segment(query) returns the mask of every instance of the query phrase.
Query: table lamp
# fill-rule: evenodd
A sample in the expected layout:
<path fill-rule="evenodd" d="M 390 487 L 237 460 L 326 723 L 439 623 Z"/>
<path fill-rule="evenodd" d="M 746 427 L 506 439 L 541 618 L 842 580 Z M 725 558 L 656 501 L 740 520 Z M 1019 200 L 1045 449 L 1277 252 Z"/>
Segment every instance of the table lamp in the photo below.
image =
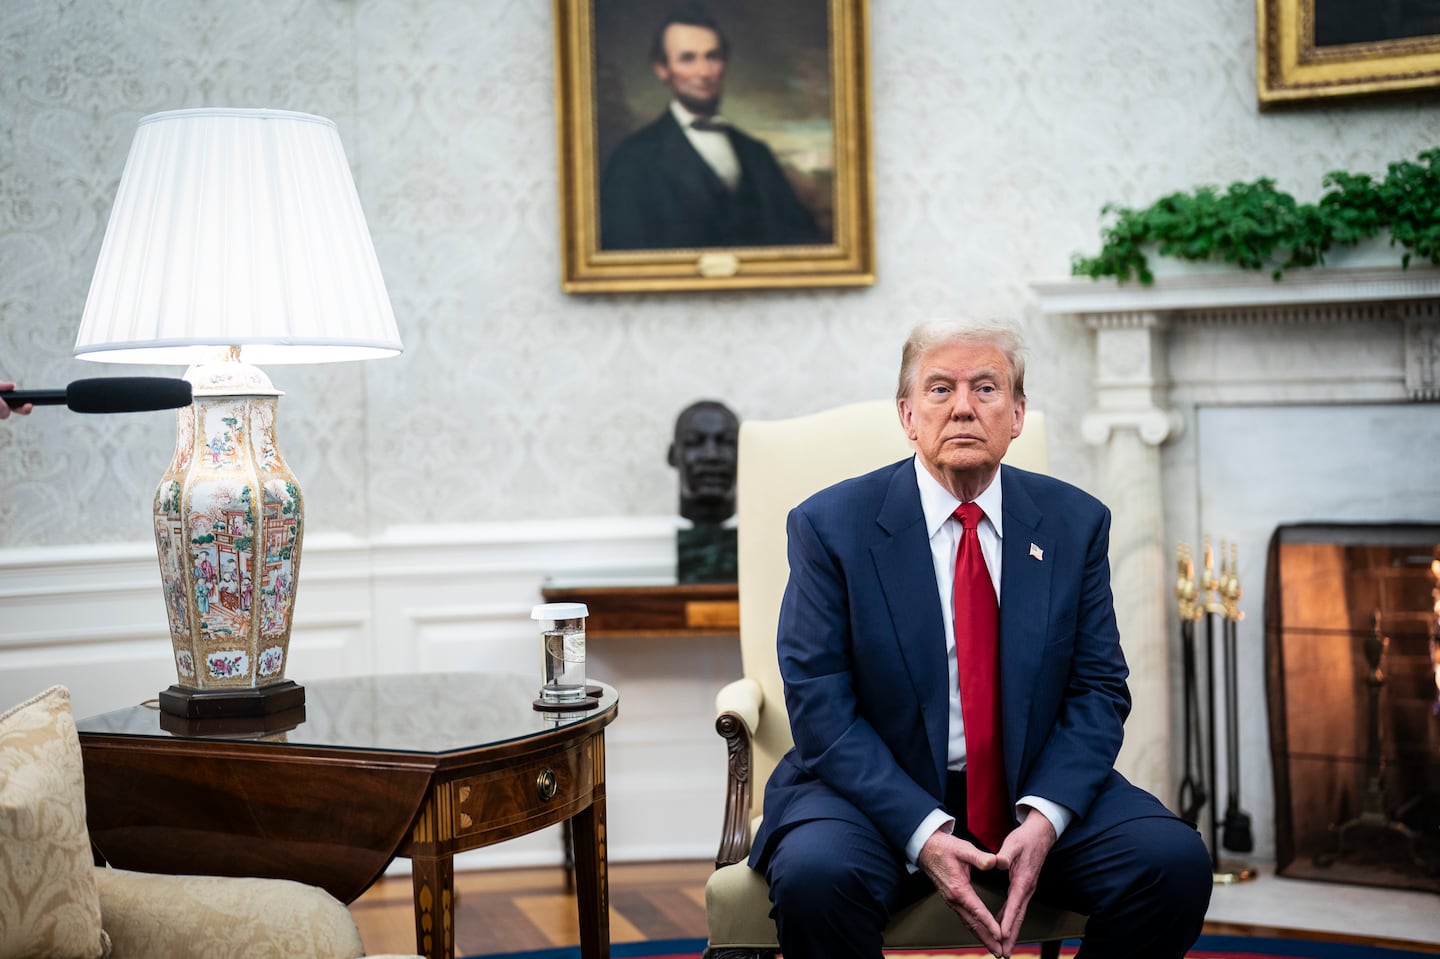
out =
<path fill-rule="evenodd" d="M 80 359 L 127 363 L 186 363 L 195 401 L 178 412 L 176 452 L 153 497 L 154 530 L 178 683 L 159 694 L 162 711 L 187 718 L 262 716 L 302 706 L 304 689 L 285 677 L 304 526 L 303 496 L 277 445 L 277 391 L 256 364 L 313 363 L 392 356 L 402 350 L 389 299 L 335 123 L 322 117 L 275 110 L 206 108 L 152 114 L 139 120 L 97 263 L 73 353 Z"/>

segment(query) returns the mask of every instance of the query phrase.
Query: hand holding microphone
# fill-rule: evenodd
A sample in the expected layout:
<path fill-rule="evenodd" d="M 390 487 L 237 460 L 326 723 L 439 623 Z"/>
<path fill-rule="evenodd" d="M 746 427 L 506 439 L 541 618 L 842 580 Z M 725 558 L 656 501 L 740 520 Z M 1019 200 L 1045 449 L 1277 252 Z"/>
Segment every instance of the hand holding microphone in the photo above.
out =
<path fill-rule="evenodd" d="M 150 411 L 184 407 L 192 402 L 191 384 L 184 379 L 157 377 L 104 377 L 75 380 L 62 390 L 13 390 L 14 383 L 0 383 L 0 418 L 4 418 L 13 409 L 22 414 L 28 413 L 31 406 L 50 405 L 65 405 L 72 411 L 86 413 L 112 413 Z"/>
<path fill-rule="evenodd" d="M 0 402 L 0 419 L 4 419 L 10 415 L 11 409 L 9 402 Z M 16 383 L 5 381 L 0 381 L 0 396 L 14 389 Z M 16 412 L 22 415 L 28 414 L 31 410 L 30 403 L 19 403 Z"/>

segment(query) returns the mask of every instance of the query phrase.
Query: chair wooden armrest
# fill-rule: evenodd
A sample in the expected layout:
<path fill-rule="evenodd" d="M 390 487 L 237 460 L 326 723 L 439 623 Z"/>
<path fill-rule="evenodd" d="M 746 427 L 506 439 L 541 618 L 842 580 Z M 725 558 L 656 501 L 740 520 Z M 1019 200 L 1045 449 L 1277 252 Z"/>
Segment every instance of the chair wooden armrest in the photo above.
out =
<path fill-rule="evenodd" d="M 716 697 L 716 730 L 727 743 L 727 789 L 720 843 L 716 859 L 716 869 L 742 860 L 748 855 L 751 836 L 750 824 L 753 790 L 752 769 L 753 741 L 765 697 L 759 683 L 749 678 L 742 678 L 723 687 Z"/>

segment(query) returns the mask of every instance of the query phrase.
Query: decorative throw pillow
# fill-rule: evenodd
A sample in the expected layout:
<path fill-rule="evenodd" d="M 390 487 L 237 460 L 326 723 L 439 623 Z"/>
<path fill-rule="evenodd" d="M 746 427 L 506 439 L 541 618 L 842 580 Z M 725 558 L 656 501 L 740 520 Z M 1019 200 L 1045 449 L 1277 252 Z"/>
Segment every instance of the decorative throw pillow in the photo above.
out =
<path fill-rule="evenodd" d="M 68 690 L 58 685 L 0 715 L 0 959 L 99 959 L 109 954 L 109 941 L 101 927 L 100 908 L 87 827 L 82 758 Z"/>

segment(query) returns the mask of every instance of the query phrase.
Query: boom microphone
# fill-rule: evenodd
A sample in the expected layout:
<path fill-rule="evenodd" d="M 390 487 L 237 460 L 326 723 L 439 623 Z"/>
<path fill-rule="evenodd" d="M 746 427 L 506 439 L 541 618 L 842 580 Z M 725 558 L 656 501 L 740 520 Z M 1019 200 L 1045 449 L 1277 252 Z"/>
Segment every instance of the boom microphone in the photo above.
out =
<path fill-rule="evenodd" d="M 184 379 L 157 377 L 103 377 L 75 380 L 62 390 L 16 390 L 0 393 L 0 397 L 13 409 L 29 403 L 36 405 L 66 405 L 72 411 L 84 413 L 112 413 L 150 411 L 184 407 L 192 402 L 192 385 Z"/>

